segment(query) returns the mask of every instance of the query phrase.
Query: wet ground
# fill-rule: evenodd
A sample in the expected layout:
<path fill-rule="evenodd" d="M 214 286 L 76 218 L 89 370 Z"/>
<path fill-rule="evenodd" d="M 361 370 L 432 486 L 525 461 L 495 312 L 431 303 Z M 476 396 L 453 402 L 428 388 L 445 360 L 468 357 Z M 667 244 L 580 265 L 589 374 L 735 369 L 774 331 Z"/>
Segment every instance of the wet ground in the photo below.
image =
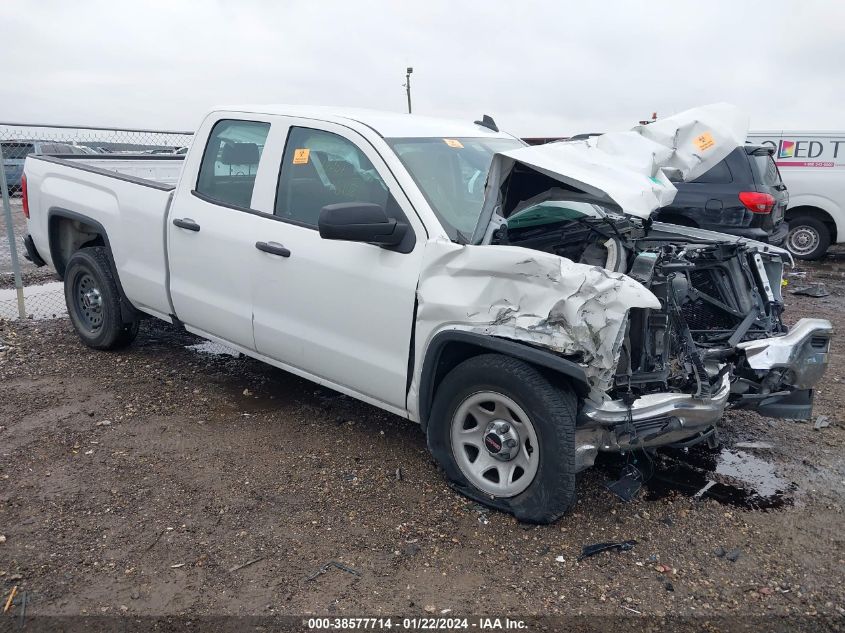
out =
<path fill-rule="evenodd" d="M 845 452 L 845 361 L 835 338 L 831 365 L 817 394 L 815 418 L 801 423 L 768 419 L 741 410 L 725 415 L 720 448 L 665 451 L 652 458 L 607 459 L 580 478 L 576 509 L 553 526 L 526 526 L 456 495 L 432 462 L 419 429 L 404 420 L 151 321 L 145 322 L 136 344 L 121 353 L 96 353 L 81 346 L 66 319 L 0 323 L 0 536 L 0 600 L 15 586 L 27 592 L 30 614 L 396 614 L 468 613 L 571 614 L 714 614 L 746 617 L 763 614 L 845 614 Z M 814 266 L 802 264 L 787 289 L 787 320 L 820 315 L 841 324 L 845 305 L 845 257 L 838 254 Z M 642 491 L 625 504 L 605 486 L 627 463 L 642 473 Z M 630 551 L 609 551 L 578 561 L 584 544 L 636 540 Z M 790 294 L 797 286 L 823 283 L 830 295 L 816 298 Z"/>

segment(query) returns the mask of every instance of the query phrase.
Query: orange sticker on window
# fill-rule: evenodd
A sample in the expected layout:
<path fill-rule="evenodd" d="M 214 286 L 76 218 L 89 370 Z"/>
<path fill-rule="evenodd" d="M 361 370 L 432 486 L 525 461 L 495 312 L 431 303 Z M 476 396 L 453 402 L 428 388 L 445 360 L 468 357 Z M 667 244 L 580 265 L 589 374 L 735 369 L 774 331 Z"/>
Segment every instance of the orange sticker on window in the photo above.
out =
<path fill-rule="evenodd" d="M 464 147 L 460 141 L 456 139 L 449 139 L 443 138 L 444 142 L 450 147 L 455 148 L 462 148 Z"/>
<path fill-rule="evenodd" d="M 711 132 L 705 132 L 694 139 L 694 143 L 700 151 L 705 151 L 710 149 L 716 145 L 715 141 L 712 136 Z"/>
<path fill-rule="evenodd" d="M 292 163 L 298 165 L 305 164 L 309 163 L 310 149 L 306 148 L 299 149 L 295 149 Z"/>

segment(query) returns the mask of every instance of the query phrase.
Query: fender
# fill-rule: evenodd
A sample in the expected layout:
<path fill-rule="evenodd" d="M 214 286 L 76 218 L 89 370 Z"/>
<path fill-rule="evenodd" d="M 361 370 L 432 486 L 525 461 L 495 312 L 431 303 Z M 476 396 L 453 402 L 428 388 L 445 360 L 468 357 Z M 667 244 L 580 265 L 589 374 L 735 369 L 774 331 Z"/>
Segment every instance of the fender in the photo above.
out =
<path fill-rule="evenodd" d="M 580 365 L 546 350 L 533 347 L 510 340 L 462 330 L 446 330 L 435 335 L 427 348 L 420 378 L 419 404 L 420 420 L 423 431 L 427 429 L 428 419 L 432 406 L 436 384 L 437 372 L 444 351 L 450 344 L 459 344 L 478 349 L 477 353 L 494 352 L 522 360 L 533 366 L 544 368 L 565 376 L 570 382 L 575 392 L 581 397 L 586 396 L 590 389 L 586 373 Z"/>
<path fill-rule="evenodd" d="M 60 261 L 60 247 L 58 243 L 58 233 L 52 229 L 53 218 L 62 218 L 82 222 L 95 228 L 98 233 L 102 238 L 108 254 L 109 264 L 120 294 L 121 314 L 124 319 L 128 321 L 135 320 L 144 316 L 129 300 L 125 294 L 119 278 L 107 232 L 101 223 L 87 216 L 59 207 L 51 207 L 47 213 L 48 240 L 50 253 L 54 268 L 60 279 L 64 279 L 65 263 Z"/>

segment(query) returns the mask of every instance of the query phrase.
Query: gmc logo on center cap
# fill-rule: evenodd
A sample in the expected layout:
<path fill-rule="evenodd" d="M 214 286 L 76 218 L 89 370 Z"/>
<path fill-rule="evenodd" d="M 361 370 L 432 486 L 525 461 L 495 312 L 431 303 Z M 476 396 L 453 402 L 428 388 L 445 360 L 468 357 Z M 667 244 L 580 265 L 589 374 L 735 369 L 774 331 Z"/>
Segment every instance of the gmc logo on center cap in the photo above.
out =
<path fill-rule="evenodd" d="M 501 442 L 497 436 L 493 434 L 488 434 L 484 440 L 485 444 L 490 451 L 496 453 L 500 451 L 502 447 Z"/>

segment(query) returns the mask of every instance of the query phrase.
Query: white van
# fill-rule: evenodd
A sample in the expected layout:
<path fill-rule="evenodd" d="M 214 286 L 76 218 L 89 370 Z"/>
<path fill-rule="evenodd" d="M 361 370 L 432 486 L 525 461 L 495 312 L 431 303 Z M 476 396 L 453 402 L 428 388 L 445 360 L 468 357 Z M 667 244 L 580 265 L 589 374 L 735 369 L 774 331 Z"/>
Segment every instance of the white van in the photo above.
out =
<path fill-rule="evenodd" d="M 786 217 L 790 228 L 785 246 L 798 258 L 811 260 L 822 258 L 830 244 L 845 242 L 845 132 L 797 131 L 760 131 L 749 133 L 748 142 L 774 147 L 774 156 L 782 178 L 788 189 L 789 203 Z"/>

